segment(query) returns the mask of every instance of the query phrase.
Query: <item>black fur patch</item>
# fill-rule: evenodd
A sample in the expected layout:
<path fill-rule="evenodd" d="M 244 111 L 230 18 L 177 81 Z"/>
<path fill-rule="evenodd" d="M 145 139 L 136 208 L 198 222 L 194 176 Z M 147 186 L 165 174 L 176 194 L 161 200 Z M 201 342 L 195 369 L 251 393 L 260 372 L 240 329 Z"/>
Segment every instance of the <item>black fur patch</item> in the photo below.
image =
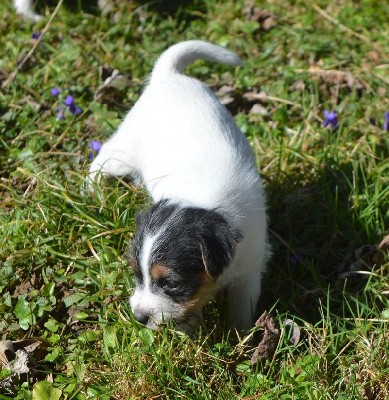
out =
<path fill-rule="evenodd" d="M 149 262 L 149 267 L 155 264 L 162 264 L 168 268 L 170 272 L 167 278 L 154 282 L 155 290 L 162 290 L 170 297 L 178 302 L 185 301 L 195 294 L 201 284 L 205 272 L 215 279 L 220 275 L 233 259 L 236 245 L 242 238 L 241 233 L 231 227 L 221 214 L 216 211 L 193 207 L 182 207 L 176 204 L 172 204 L 167 200 L 162 200 L 137 215 L 137 231 L 133 241 L 132 249 L 134 262 L 138 265 L 142 247 L 146 237 L 152 237 L 156 235 L 156 240 L 151 251 Z M 143 278 L 138 276 L 139 284 Z"/>

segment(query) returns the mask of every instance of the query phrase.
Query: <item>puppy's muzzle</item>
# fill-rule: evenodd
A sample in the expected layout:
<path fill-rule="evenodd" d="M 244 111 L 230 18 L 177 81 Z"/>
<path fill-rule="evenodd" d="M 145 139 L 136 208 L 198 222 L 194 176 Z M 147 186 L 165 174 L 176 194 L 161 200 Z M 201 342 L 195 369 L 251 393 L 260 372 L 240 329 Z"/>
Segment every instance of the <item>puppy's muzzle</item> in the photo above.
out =
<path fill-rule="evenodd" d="M 147 324 L 150 318 L 150 316 L 148 313 L 139 311 L 135 311 L 137 312 L 133 312 L 134 318 L 135 316 L 136 321 L 144 325 L 148 325 Z"/>

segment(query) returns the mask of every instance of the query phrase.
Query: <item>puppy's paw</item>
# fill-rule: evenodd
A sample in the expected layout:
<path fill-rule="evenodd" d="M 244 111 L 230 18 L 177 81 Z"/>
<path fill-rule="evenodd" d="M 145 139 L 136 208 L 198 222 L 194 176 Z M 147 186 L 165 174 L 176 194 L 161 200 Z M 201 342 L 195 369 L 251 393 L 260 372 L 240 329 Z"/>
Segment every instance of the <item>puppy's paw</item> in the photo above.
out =
<path fill-rule="evenodd" d="M 44 17 L 34 12 L 29 12 L 31 13 L 27 13 L 29 14 L 24 16 L 29 19 L 35 23 L 41 21 L 43 18 Z"/>

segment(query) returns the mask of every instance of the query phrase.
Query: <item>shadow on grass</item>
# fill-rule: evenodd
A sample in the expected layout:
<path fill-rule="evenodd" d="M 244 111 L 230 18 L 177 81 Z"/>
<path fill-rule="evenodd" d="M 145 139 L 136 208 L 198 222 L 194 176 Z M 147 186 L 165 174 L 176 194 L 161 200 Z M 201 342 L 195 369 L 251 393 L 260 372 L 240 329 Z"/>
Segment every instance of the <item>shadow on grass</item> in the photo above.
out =
<path fill-rule="evenodd" d="M 270 227 L 270 237 L 273 253 L 267 272 L 263 280 L 262 293 L 259 305 L 259 314 L 274 307 L 279 313 L 291 313 L 311 323 L 322 320 L 321 305 L 328 303 L 331 313 L 345 308 L 341 305 L 348 290 L 354 295 L 359 291 L 352 287 L 346 287 L 339 279 L 339 266 L 348 254 L 369 243 L 368 233 L 352 208 L 350 199 L 352 195 L 353 168 L 351 164 L 326 165 L 313 179 L 307 179 L 307 174 L 285 175 L 276 182 L 270 182 L 267 187 Z M 360 274 L 358 289 L 362 290 L 368 279 Z"/>

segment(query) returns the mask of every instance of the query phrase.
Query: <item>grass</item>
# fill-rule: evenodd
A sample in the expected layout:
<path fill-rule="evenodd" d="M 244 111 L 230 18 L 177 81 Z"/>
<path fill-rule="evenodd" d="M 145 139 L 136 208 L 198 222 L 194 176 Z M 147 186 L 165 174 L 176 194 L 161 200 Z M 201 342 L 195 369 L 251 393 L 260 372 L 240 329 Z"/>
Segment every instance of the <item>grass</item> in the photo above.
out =
<path fill-rule="evenodd" d="M 9 388 L 0 388 L 0 399 L 112 399 L 161 398 L 226 399 L 386 399 L 389 395 L 388 330 L 389 290 L 387 253 L 380 263 L 365 258 L 358 266 L 365 274 L 351 274 L 347 255 L 364 245 L 379 243 L 389 229 L 389 134 L 382 128 L 385 111 L 389 111 L 388 40 L 388 6 L 382 1 L 256 1 L 257 6 L 277 15 L 274 28 L 265 31 L 258 16 L 250 17 L 244 1 L 185 1 L 175 9 L 163 9 L 158 4 L 135 2 L 117 4 L 117 13 L 102 17 L 94 8 L 82 11 L 79 2 L 66 3 L 50 23 L 38 46 L 31 33 L 43 30 L 56 4 L 38 2 L 38 10 L 48 16 L 34 27 L 15 16 L 10 3 L 1 4 L 0 121 L 0 339 L 40 338 L 45 349 L 35 354 L 37 374 L 27 382 L 17 381 Z M 237 69 L 197 61 L 186 72 L 206 82 L 215 90 L 226 85 L 232 92 L 228 107 L 252 145 L 265 182 L 269 206 L 270 236 L 274 253 L 263 288 L 258 314 L 266 310 L 279 322 L 287 317 L 299 324 L 303 335 L 297 345 L 290 344 L 285 330 L 273 358 L 250 366 L 251 350 L 244 346 L 247 336 L 225 331 L 218 304 L 209 304 L 201 335 L 193 340 L 173 331 L 152 332 L 135 323 L 127 300 L 134 283 L 123 254 L 133 233 L 135 212 L 149 203 L 146 192 L 125 182 L 113 181 L 103 186 L 101 199 L 86 197 L 80 191 L 88 165 L 88 142 L 107 139 L 139 96 L 143 83 L 158 55 L 173 42 L 195 38 L 208 40 L 236 51 L 245 60 L 245 67 Z M 98 70 L 106 63 L 128 79 L 128 83 L 94 98 L 102 82 Z M 70 92 L 83 111 L 80 115 L 56 120 L 57 109 Z M 336 130 L 322 128 L 324 109 L 337 111 L 340 127 Z M 63 90 L 57 99 L 49 95 L 53 86 Z M 22 67 L 15 69 L 35 44 L 35 48 Z M 0 380 L 9 374 L 4 368 L 0 372 Z"/>

